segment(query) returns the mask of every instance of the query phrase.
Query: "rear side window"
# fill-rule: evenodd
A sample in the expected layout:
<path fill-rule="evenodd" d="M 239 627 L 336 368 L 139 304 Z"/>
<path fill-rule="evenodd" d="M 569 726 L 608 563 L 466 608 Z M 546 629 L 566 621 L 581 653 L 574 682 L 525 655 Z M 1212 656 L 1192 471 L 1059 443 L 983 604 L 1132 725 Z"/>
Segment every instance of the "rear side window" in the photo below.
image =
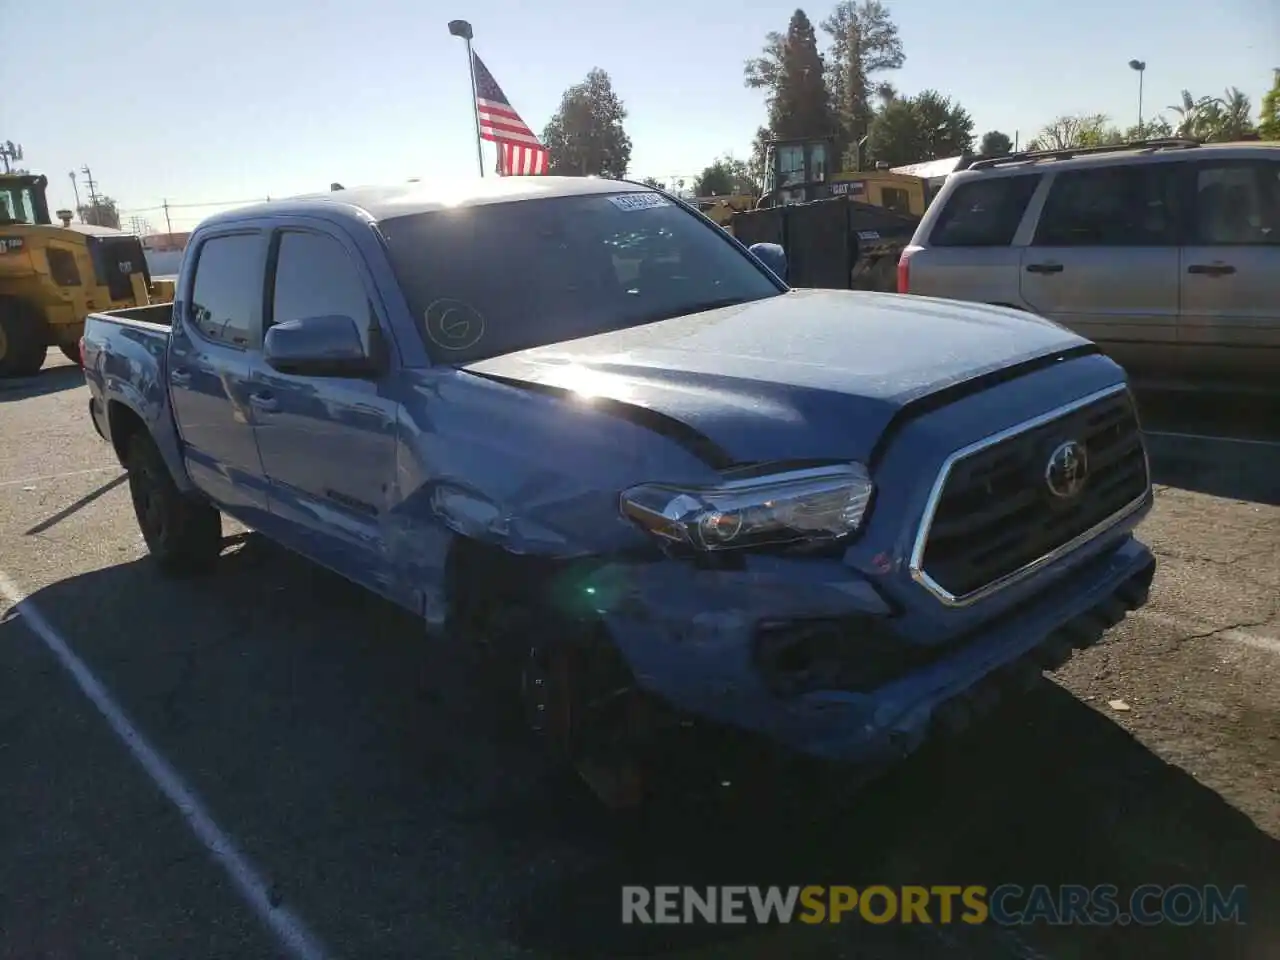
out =
<path fill-rule="evenodd" d="M 1033 243 L 1037 246 L 1161 246 L 1176 244 L 1176 220 L 1173 202 L 1175 192 L 1177 164 L 1145 164 L 1066 171 L 1056 176 L 1045 203 Z"/>
<path fill-rule="evenodd" d="M 1227 161 L 1199 166 L 1196 173 L 1192 242 L 1197 245 L 1280 245 L 1280 163 L 1267 161 Z"/>
<path fill-rule="evenodd" d="M 199 248 L 189 316 L 191 321 L 202 336 L 213 342 L 242 349 L 248 346 L 256 312 L 262 300 L 263 260 L 261 238 L 259 234 L 238 234 L 211 238 Z"/>
<path fill-rule="evenodd" d="M 929 243 L 935 246 L 1005 246 L 1011 243 L 1028 204 L 1040 181 L 1040 174 L 1020 176 L 979 178 L 959 186 L 949 197 L 932 230 Z"/>
<path fill-rule="evenodd" d="M 270 323 L 278 323 L 324 315 L 343 315 L 354 320 L 366 340 L 365 347 L 369 348 L 367 337 L 372 310 L 360 272 L 342 244 L 332 237 L 309 232 L 290 231 L 281 233 L 276 263 Z"/>

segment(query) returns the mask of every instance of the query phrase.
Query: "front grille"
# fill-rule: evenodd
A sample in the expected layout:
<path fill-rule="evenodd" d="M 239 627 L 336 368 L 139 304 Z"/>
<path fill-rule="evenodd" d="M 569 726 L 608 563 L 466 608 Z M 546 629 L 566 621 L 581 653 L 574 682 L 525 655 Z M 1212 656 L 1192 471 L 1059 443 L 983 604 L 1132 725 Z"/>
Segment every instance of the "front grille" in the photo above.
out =
<path fill-rule="evenodd" d="M 1032 568 L 1040 560 L 1129 511 L 1142 501 L 1149 489 L 1147 462 L 1136 415 L 1128 391 L 1121 389 L 1044 422 L 1034 421 L 1022 430 L 980 446 L 952 461 L 931 516 L 924 517 L 924 550 L 913 558 L 913 571 L 946 602 L 962 601 L 984 593 Z M 1069 498 L 1052 495 L 1045 471 L 1055 450 L 1070 440 L 1086 447 L 1088 469 L 1082 490 Z"/>

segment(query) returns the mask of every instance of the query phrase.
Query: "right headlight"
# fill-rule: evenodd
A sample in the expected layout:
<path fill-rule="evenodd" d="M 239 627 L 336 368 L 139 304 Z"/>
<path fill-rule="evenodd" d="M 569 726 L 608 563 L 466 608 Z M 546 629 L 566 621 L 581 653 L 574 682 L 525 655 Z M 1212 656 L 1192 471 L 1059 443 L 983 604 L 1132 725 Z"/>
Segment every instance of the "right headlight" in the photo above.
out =
<path fill-rule="evenodd" d="M 680 487 L 656 483 L 638 485 L 621 493 L 620 506 L 623 515 L 662 540 L 709 551 L 802 541 L 834 540 L 855 533 L 862 525 L 874 488 L 866 468 L 855 462 L 817 467 L 763 472 L 757 467 L 749 473 L 728 473 L 721 484 L 700 488 Z"/>

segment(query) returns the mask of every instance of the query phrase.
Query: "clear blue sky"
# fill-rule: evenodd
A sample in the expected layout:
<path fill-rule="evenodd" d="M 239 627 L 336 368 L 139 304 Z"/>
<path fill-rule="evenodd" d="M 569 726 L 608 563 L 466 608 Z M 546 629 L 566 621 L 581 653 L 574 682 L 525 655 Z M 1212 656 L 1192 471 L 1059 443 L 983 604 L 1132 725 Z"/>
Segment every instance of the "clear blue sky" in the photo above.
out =
<path fill-rule="evenodd" d="M 775 1 L 654 0 L 624 7 L 560 0 L 516 4 L 510 0 L 371 0 L 338 4 L 312 0 L 168 0 L 11 2 L 4 5 L 5 47 L 0 63 L 0 138 L 24 144 L 29 169 L 49 174 L 52 206 L 72 205 L 69 172 L 88 164 L 100 185 L 126 212 L 171 203 L 249 199 L 326 189 L 334 179 L 349 185 L 474 172 L 476 163 L 463 43 L 449 36 L 445 23 L 458 16 L 474 23 L 476 49 L 528 123 L 540 132 L 565 90 L 597 65 L 608 71 L 630 114 L 625 124 L 634 144 L 631 172 L 637 176 L 692 175 L 724 151 L 743 156 L 764 114 L 762 96 L 742 86 L 742 65 L 771 29 L 784 30 L 795 3 Z M 906 48 L 906 66 L 889 77 L 904 94 L 933 87 L 958 99 L 973 115 L 978 134 L 997 127 L 1026 141 L 1041 125 L 1062 113 L 1104 112 L 1126 125 L 1136 121 L 1137 77 L 1126 65 L 1131 57 L 1147 60 L 1145 104 L 1148 116 L 1177 101 L 1183 87 L 1201 96 L 1239 85 L 1257 104 L 1280 60 L 1280 0 L 888 0 Z M 174 208 L 173 229 L 186 229 L 214 208 Z M 816 23 L 829 12 L 827 0 L 804 7 Z M 139 213 L 162 231 L 163 214 L 147 209 Z"/>

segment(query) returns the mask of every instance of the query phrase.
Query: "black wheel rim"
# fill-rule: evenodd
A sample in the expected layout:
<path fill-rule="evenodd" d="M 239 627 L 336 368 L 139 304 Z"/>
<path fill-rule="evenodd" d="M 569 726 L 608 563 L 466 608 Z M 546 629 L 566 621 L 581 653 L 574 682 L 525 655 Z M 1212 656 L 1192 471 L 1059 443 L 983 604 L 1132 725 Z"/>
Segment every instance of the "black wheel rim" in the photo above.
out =
<path fill-rule="evenodd" d="M 132 497 L 136 513 L 144 538 L 149 545 L 162 541 L 166 530 L 166 521 L 163 499 L 154 471 L 149 464 L 139 464 L 130 471 Z"/>

